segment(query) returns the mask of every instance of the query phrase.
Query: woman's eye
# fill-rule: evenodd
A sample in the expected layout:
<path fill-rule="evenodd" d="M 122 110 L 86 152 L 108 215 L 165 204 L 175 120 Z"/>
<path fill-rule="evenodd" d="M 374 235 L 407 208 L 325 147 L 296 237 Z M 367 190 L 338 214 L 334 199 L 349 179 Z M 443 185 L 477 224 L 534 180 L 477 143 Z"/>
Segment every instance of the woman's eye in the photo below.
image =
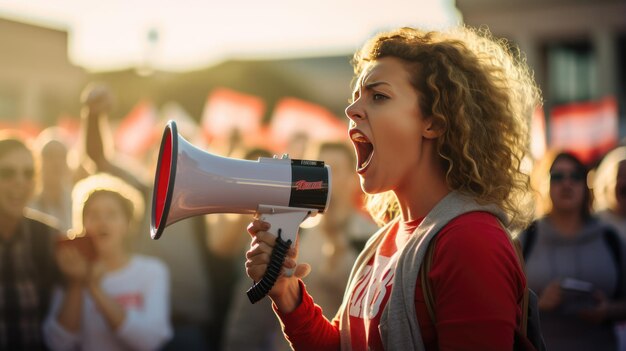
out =
<path fill-rule="evenodd" d="M 382 94 L 376 93 L 377 94 L 373 94 L 373 100 L 382 100 L 387 99 L 387 96 L 386 96 Z"/>

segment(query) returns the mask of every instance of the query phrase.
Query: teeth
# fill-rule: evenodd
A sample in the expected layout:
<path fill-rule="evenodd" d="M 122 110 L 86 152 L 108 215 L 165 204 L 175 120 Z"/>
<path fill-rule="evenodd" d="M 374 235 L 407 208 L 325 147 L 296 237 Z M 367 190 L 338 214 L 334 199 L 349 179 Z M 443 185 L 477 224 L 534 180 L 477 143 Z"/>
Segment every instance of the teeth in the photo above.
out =
<path fill-rule="evenodd" d="M 359 132 L 354 132 L 351 137 L 353 141 L 360 142 L 369 142 L 367 138 L 361 133 Z"/>

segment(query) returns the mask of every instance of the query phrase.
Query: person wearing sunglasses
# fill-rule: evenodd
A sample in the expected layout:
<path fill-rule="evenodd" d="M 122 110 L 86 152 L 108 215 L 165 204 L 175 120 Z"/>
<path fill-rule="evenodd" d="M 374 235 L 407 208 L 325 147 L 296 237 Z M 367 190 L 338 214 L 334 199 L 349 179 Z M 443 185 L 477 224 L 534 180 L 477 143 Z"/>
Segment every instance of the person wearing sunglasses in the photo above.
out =
<path fill-rule="evenodd" d="M 59 234 L 58 230 L 51 225 L 52 221 L 44 215 L 26 208 L 35 188 L 35 173 L 33 156 L 30 150 L 21 139 L 13 135 L 3 134 L 0 138 L 0 350 L 45 350 L 41 329 L 41 325 L 46 314 L 51 291 L 59 276 L 53 256 L 53 238 Z"/>
<path fill-rule="evenodd" d="M 612 324 L 625 317 L 626 280 L 621 240 L 614 230 L 606 223 L 594 216 L 591 211 L 591 193 L 587 183 L 587 168 L 573 153 L 560 152 L 552 159 L 545 183 L 549 200 L 546 205 L 546 214 L 531 224 L 520 236 L 526 261 L 526 270 L 529 287 L 539 294 L 538 306 L 541 313 L 541 326 L 547 349 L 556 350 L 618 350 Z"/>

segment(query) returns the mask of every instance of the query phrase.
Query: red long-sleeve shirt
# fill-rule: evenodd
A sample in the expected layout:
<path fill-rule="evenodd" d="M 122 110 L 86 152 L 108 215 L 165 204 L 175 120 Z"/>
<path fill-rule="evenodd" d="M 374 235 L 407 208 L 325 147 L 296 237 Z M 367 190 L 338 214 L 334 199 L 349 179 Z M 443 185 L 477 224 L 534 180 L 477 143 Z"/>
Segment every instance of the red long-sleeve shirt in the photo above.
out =
<path fill-rule="evenodd" d="M 436 304 L 435 308 L 437 324 L 435 329 L 430 319 L 424 300 L 421 282 L 418 276 L 415 294 L 415 308 L 426 350 L 512 350 L 514 331 L 521 316 L 520 303 L 525 287 L 525 278 L 514 250 L 494 215 L 482 212 L 473 212 L 456 217 L 438 233 L 429 277 Z M 360 350 L 369 347 L 374 350 L 383 350 L 378 327 L 381 312 L 386 304 L 393 281 L 389 276 L 395 266 L 393 262 L 397 246 L 401 246 L 406 233 L 398 233 L 398 225 L 392 225 L 377 249 L 375 257 L 369 262 L 371 274 L 363 274 L 351 295 L 347 309 L 352 307 L 350 315 L 350 330 L 353 350 Z M 302 302 L 293 312 L 286 314 L 278 313 L 284 326 L 285 333 L 296 350 L 338 350 L 340 342 L 338 319 L 330 322 L 323 317 L 320 309 L 306 291 L 305 286 L 301 282 Z M 380 286 L 386 286 L 384 292 Z"/>

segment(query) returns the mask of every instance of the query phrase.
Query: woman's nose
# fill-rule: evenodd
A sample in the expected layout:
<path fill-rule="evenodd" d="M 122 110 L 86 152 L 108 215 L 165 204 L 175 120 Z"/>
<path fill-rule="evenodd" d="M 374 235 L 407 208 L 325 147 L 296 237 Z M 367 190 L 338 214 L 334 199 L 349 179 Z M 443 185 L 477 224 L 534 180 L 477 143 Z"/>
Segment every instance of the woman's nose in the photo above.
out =
<path fill-rule="evenodd" d="M 356 121 L 364 118 L 365 114 L 361 107 L 360 108 L 359 100 L 357 99 L 348 106 L 346 107 L 345 112 L 346 115 L 351 121 L 356 122 Z"/>

